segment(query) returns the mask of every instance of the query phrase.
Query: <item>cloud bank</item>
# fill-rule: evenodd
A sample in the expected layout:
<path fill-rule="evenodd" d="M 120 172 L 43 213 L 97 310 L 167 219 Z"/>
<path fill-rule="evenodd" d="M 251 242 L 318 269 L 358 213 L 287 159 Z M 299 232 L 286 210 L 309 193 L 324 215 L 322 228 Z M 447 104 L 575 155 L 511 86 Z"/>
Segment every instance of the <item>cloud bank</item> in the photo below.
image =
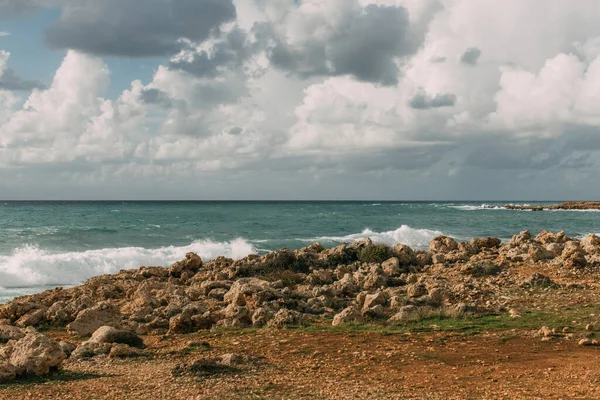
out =
<path fill-rule="evenodd" d="M 513 0 L 478 2 L 463 0 L 151 0 L 142 9 L 137 1 L 0 0 L 0 15 L 21 15 L 50 6 L 62 8 L 60 17 L 46 30 L 44 42 L 67 53 L 50 86 L 22 79 L 9 66 L 9 54 L 0 52 L 0 191 L 11 197 L 133 198 L 345 198 L 562 199 L 595 197 L 600 159 L 600 41 L 600 0 L 580 0 L 575 8 L 569 1 Z M 149 82 L 135 81 L 116 98 L 101 97 L 115 72 L 108 70 L 104 57 L 135 58 L 165 57 Z"/>

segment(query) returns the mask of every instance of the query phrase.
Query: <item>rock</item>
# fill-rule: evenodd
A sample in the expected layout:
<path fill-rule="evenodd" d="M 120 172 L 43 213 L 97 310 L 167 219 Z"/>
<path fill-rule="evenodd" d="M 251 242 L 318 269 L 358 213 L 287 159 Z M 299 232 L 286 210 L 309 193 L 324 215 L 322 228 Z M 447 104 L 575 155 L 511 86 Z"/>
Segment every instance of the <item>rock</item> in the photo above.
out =
<path fill-rule="evenodd" d="M 514 319 L 517 318 L 521 318 L 522 316 L 520 312 L 519 314 L 519 311 L 515 309 L 510 309 L 509 312 L 509 316 Z"/>
<path fill-rule="evenodd" d="M 449 237 L 443 236 L 439 236 L 431 240 L 429 250 L 430 253 L 448 253 L 458 249 L 458 243 L 453 239 Z"/>
<path fill-rule="evenodd" d="M 511 240 L 508 244 L 514 246 L 516 246 L 529 243 L 532 239 L 532 234 L 528 231 L 523 231 L 518 234 L 519 235 L 514 235 Z"/>
<path fill-rule="evenodd" d="M 241 355 L 230 353 L 221 356 L 220 359 L 219 364 L 227 366 L 233 366 L 243 364 L 245 360 L 244 359 Z"/>
<path fill-rule="evenodd" d="M 410 247 L 403 244 L 397 244 L 392 248 L 392 252 L 397 260 L 398 258 L 399 265 L 405 267 L 413 265 L 417 265 L 417 259 L 414 251 Z"/>
<path fill-rule="evenodd" d="M 117 306 L 108 302 L 102 302 L 91 308 L 86 309 L 78 313 L 76 319 L 66 327 L 69 334 L 82 337 L 91 335 L 99 328 L 103 326 L 109 326 L 120 327 L 122 318 Z"/>
<path fill-rule="evenodd" d="M 143 353 L 139 349 L 129 346 L 125 344 L 113 344 L 109 352 L 109 358 L 129 358 L 140 357 Z"/>
<path fill-rule="evenodd" d="M 15 367 L 11 364 L 7 362 L 0 362 L 0 383 L 4 383 L 12 381 L 16 379 L 16 373 L 17 371 Z"/>
<path fill-rule="evenodd" d="M 19 328 L 14 326 L 8 325 L 0 325 L 0 343 L 5 343 L 11 340 L 19 340 L 25 336 L 24 332 Z"/>
<path fill-rule="evenodd" d="M 302 313 L 292 310 L 286 309 L 282 309 L 277 312 L 274 316 L 267 324 L 267 326 L 277 328 L 281 328 L 287 326 L 293 326 L 304 325 L 306 322 L 306 318 Z"/>
<path fill-rule="evenodd" d="M 580 243 L 582 248 L 588 253 L 591 254 L 595 254 L 600 253 L 600 237 L 594 234 L 590 234 L 583 238 Z"/>
<path fill-rule="evenodd" d="M 61 365 L 66 356 L 57 342 L 51 340 L 44 335 L 37 333 L 28 333 L 25 337 L 19 340 L 14 346 L 10 359 L 10 363 L 16 368 L 16 372 L 18 376 L 43 376 L 48 374 L 51 370 L 58 369 Z"/>
<path fill-rule="evenodd" d="M 413 305 L 408 305 L 401 308 L 399 312 L 393 316 L 387 321 L 390 323 L 396 323 L 419 320 L 421 318 L 421 314 L 419 308 Z"/>
<path fill-rule="evenodd" d="M 339 313 L 334 316 L 332 324 L 333 326 L 337 326 L 342 324 L 353 323 L 362 323 L 364 320 L 361 313 L 357 309 L 353 307 L 347 307 Z"/>
<path fill-rule="evenodd" d="M 599 342 L 596 340 L 588 338 L 584 338 L 586 339 L 581 339 L 578 343 L 579 346 L 596 346 L 600 345 L 600 342 Z"/>
<path fill-rule="evenodd" d="M 107 355 L 115 344 L 109 343 L 92 343 L 84 342 L 73 351 L 69 359 L 79 360 L 91 358 L 102 355 Z"/>
<path fill-rule="evenodd" d="M 16 343 L 16 341 L 12 340 L 2 346 L 0 346 L 0 361 L 7 361 L 9 360 L 13 350 Z"/>
<path fill-rule="evenodd" d="M 275 313 L 271 310 L 265 307 L 259 307 L 253 312 L 251 320 L 253 325 L 259 327 L 263 326 L 267 324 L 269 320 L 271 320 L 274 314 Z"/>
<path fill-rule="evenodd" d="M 585 328 L 586 331 L 594 331 L 595 329 L 595 325 L 591 323 L 589 324 L 587 324 Z"/>
<path fill-rule="evenodd" d="M 377 293 L 371 294 L 366 295 L 362 306 L 362 311 L 363 313 L 367 311 L 369 309 L 375 306 L 379 305 L 383 305 L 387 302 L 387 297 L 385 293 L 381 291 L 378 291 Z"/>
<path fill-rule="evenodd" d="M 382 263 L 382 267 L 383 271 L 387 276 L 394 277 L 400 275 L 403 271 L 404 273 L 404 269 L 400 267 L 400 260 L 396 257 L 392 257 Z"/>
<path fill-rule="evenodd" d="M 263 298 L 277 297 L 277 293 L 272 289 L 269 282 L 255 278 L 241 278 L 234 282 L 230 289 L 224 297 L 224 301 L 228 303 L 233 303 L 245 307 L 247 298 L 257 293 L 262 293 Z"/>
<path fill-rule="evenodd" d="M 521 286 L 522 287 L 540 288 L 551 287 L 557 287 L 559 286 L 548 277 L 538 272 L 534 272 Z"/>
<path fill-rule="evenodd" d="M 71 343 L 63 341 L 61 341 L 58 343 L 63 353 L 68 357 L 66 358 L 70 357 L 73 352 L 77 347 L 77 346 Z"/>
<path fill-rule="evenodd" d="M 538 335 L 541 336 L 546 337 L 550 337 L 555 335 L 553 331 L 548 327 L 547 326 L 543 326 L 538 332 Z"/>
<path fill-rule="evenodd" d="M 186 253 L 186 259 L 175 263 L 171 265 L 168 271 L 169 276 L 178 278 L 182 276 L 185 272 L 189 272 L 189 275 L 192 276 L 199 270 L 203 263 L 201 257 L 194 253 Z"/>
<path fill-rule="evenodd" d="M 206 325 L 212 322 L 210 319 L 204 317 L 205 308 L 199 304 L 193 303 L 186 306 L 179 315 L 178 315 L 169 319 L 169 333 L 174 334 L 183 334 L 195 332 L 199 329 L 206 329 Z"/>
<path fill-rule="evenodd" d="M 558 243 L 565 243 L 571 239 L 567 237 L 564 231 L 556 233 L 549 232 L 544 230 L 538 234 L 535 238 L 536 241 L 543 244 Z"/>
<path fill-rule="evenodd" d="M 17 320 L 15 324 L 21 327 L 36 326 L 40 324 L 45 318 L 46 310 L 44 309 L 36 309 L 24 315 Z"/>
<path fill-rule="evenodd" d="M 378 318 L 382 316 L 384 312 L 383 308 L 380 304 L 375 306 L 371 307 L 363 311 L 363 316 L 367 318 Z"/>
<path fill-rule="evenodd" d="M 410 298 L 417 298 L 428 294 L 428 292 L 426 286 L 421 284 L 412 284 L 414 285 L 409 285 L 407 289 L 407 296 Z"/>
<path fill-rule="evenodd" d="M 478 253 L 486 249 L 491 249 L 498 248 L 501 244 L 501 240 L 497 238 L 488 237 L 484 238 L 476 238 L 472 239 L 470 243 L 473 249 Z"/>
<path fill-rule="evenodd" d="M 138 336 L 135 333 L 123 330 L 119 330 L 109 326 L 104 326 L 99 328 L 95 331 L 90 339 L 87 343 L 111 343 L 124 344 L 135 347 L 143 347 L 144 343 L 142 339 Z"/>

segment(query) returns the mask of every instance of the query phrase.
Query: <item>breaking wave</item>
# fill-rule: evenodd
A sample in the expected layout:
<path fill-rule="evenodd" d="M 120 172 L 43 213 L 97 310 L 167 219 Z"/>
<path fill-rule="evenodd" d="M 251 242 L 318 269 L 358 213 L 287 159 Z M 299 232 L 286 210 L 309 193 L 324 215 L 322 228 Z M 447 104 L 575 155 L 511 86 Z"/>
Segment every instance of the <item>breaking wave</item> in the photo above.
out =
<path fill-rule="evenodd" d="M 357 241 L 366 238 L 370 238 L 373 242 L 391 245 L 401 243 L 414 248 L 427 248 L 432 238 L 445 234 L 440 231 L 425 229 L 417 229 L 404 225 L 394 231 L 377 232 L 367 229 L 360 233 L 356 233 L 343 236 L 326 236 L 308 239 L 297 239 L 308 242 L 335 242 L 340 243 Z"/>
<path fill-rule="evenodd" d="M 33 286 L 58 285 L 66 286 L 79 284 L 92 277 L 104 274 L 112 274 L 124 269 L 134 269 L 144 265 L 149 266 L 166 266 L 178 260 L 182 259 L 187 252 L 195 252 L 206 260 L 212 259 L 218 256 L 223 256 L 239 259 L 256 252 L 255 247 L 243 239 L 236 239 L 229 242 L 218 242 L 207 240 L 195 241 L 186 246 L 171 246 L 154 249 L 148 249 L 137 247 L 110 248 L 77 252 L 54 253 L 32 245 L 28 245 L 15 249 L 11 255 L 0 255 L 0 283 L 5 288 L 24 288 Z"/>

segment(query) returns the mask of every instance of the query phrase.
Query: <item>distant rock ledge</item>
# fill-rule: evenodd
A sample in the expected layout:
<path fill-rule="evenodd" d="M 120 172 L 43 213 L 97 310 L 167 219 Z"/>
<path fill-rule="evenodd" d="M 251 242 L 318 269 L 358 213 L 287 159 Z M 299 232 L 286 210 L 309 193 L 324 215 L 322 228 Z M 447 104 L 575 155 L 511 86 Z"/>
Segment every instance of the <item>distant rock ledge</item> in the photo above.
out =
<path fill-rule="evenodd" d="M 544 206 L 517 205 L 508 204 L 510 205 L 505 205 L 505 209 L 512 210 L 542 211 L 545 210 L 600 210 L 600 201 L 593 201 L 595 202 L 587 201 L 581 201 L 577 202 L 567 202 L 560 204 Z"/>

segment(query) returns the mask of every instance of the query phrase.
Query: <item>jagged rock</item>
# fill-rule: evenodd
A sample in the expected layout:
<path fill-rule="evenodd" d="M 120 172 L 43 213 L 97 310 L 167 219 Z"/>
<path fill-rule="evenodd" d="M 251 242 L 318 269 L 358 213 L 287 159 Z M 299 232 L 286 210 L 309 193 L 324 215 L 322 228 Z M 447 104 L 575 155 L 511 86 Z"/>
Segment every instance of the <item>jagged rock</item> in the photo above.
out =
<path fill-rule="evenodd" d="M 509 243 L 509 245 L 516 246 L 529 243 L 532 239 L 532 234 L 528 231 L 523 231 L 518 234 L 519 235 L 514 235 Z"/>
<path fill-rule="evenodd" d="M 392 248 L 392 252 L 397 259 L 398 259 L 399 265 L 405 267 L 418 264 L 417 259 L 414 251 L 410 247 L 403 244 L 397 244 Z"/>
<path fill-rule="evenodd" d="M 273 311 L 265 307 L 261 307 L 256 309 L 252 315 L 251 321 L 254 326 L 258 326 L 258 327 L 266 325 L 273 317 L 274 313 Z"/>
<path fill-rule="evenodd" d="M 430 253 L 449 253 L 453 251 L 458 249 L 458 243 L 453 239 L 449 237 L 443 236 L 439 236 L 431 240 L 429 250 Z"/>
<path fill-rule="evenodd" d="M 408 305 L 401 308 L 400 311 L 393 316 L 387 321 L 390 323 L 396 323 L 412 321 L 420 319 L 420 312 L 419 307 L 412 305 Z"/>
<path fill-rule="evenodd" d="M 363 313 L 367 311 L 369 309 L 375 306 L 379 305 L 383 305 L 386 303 L 387 299 L 386 295 L 384 292 L 380 291 L 373 294 L 366 294 L 364 300 L 365 301 L 360 303 L 362 303 L 362 311 Z"/>
<path fill-rule="evenodd" d="M 382 263 L 382 269 L 385 274 L 390 277 L 393 277 L 398 276 L 403 272 L 405 272 L 405 268 L 401 268 L 400 264 L 400 260 L 396 257 L 392 257 Z"/>
<path fill-rule="evenodd" d="M 79 312 L 75 320 L 67 326 L 67 330 L 71 335 L 84 336 L 92 335 L 97 329 L 103 326 L 111 326 L 120 327 L 122 318 L 118 308 L 116 305 L 108 302 L 102 302 L 91 308 Z"/>
<path fill-rule="evenodd" d="M 363 316 L 367 318 L 377 318 L 382 316 L 384 312 L 382 305 L 375 305 L 377 306 L 370 307 L 364 310 L 363 312 Z"/>
<path fill-rule="evenodd" d="M 31 311 L 26 314 L 22 316 L 16 321 L 15 325 L 22 327 L 35 326 L 39 325 L 45 318 L 46 309 L 37 309 L 32 311 Z"/>
<path fill-rule="evenodd" d="M 585 339 L 581 339 L 578 343 L 579 346 L 599 346 L 600 344 L 600 342 L 597 340 L 589 338 L 583 338 Z"/>
<path fill-rule="evenodd" d="M 567 237 L 564 231 L 556 233 L 549 232 L 544 230 L 538 234 L 535 238 L 536 241 L 543 244 L 558 243 L 565 243 L 571 239 Z"/>
<path fill-rule="evenodd" d="M 421 284 L 414 284 L 407 287 L 407 296 L 410 298 L 416 298 L 427 295 L 428 293 L 426 286 Z"/>
<path fill-rule="evenodd" d="M 334 316 L 332 324 L 333 326 L 337 326 L 341 324 L 352 323 L 361 323 L 364 321 L 361 313 L 354 307 L 347 307 L 339 313 Z"/>
<path fill-rule="evenodd" d="M 51 370 L 59 368 L 66 356 L 61 349 L 58 343 L 39 333 L 31 332 L 14 345 L 9 362 L 15 367 L 17 376 L 43 376 L 48 374 Z"/>
<path fill-rule="evenodd" d="M 583 238 L 580 243 L 582 248 L 584 249 L 584 251 L 590 254 L 595 254 L 600 253 L 600 237 L 594 234 L 590 234 Z"/>
<path fill-rule="evenodd" d="M 303 325 L 307 322 L 305 316 L 301 313 L 297 311 L 286 309 L 280 309 L 274 316 L 267 324 L 267 326 L 277 328 L 281 328 L 287 326 L 294 326 Z"/>
<path fill-rule="evenodd" d="M 77 346 L 71 343 L 63 341 L 61 341 L 58 343 L 63 353 L 68 357 L 66 358 L 70 357 L 73 352 L 77 347 Z"/>
<path fill-rule="evenodd" d="M 538 335 L 544 337 L 550 337 L 555 335 L 553 331 L 549 327 L 545 326 L 544 326 L 538 331 Z"/>
<path fill-rule="evenodd" d="M 219 364 L 227 366 L 233 366 L 242 364 L 245 362 L 245 358 L 242 356 L 237 354 L 231 353 L 227 353 L 229 354 L 225 354 L 220 357 Z"/>
<path fill-rule="evenodd" d="M 476 238 L 472 239 L 470 243 L 472 247 L 476 252 L 480 252 L 485 249 L 491 249 L 498 248 L 501 244 L 501 240 L 497 238 L 487 237 L 485 238 Z"/>
<path fill-rule="evenodd" d="M 135 333 L 123 330 L 119 330 L 114 328 L 110 326 L 102 326 L 94 332 L 90 340 L 86 343 L 113 343 L 124 344 L 135 347 L 143 347 L 144 345 L 143 340 L 138 336 Z"/>
<path fill-rule="evenodd" d="M 234 282 L 234 283 L 224 297 L 224 301 L 231 304 L 236 304 L 245 307 L 247 299 L 257 293 L 262 293 L 262 297 L 268 298 L 278 296 L 274 289 L 272 289 L 269 282 L 255 278 L 241 278 Z"/>
<path fill-rule="evenodd" d="M 5 343 L 11 340 L 19 340 L 25 336 L 23 330 L 17 327 L 9 325 L 0 325 L 0 343 Z"/>
<path fill-rule="evenodd" d="M 192 275 L 197 272 L 199 268 L 201 268 L 203 263 L 201 257 L 194 253 L 187 253 L 185 259 L 181 261 L 175 263 L 169 268 L 168 272 L 169 276 L 180 278 L 185 272 L 190 272 Z"/>
<path fill-rule="evenodd" d="M 205 319 L 198 320 L 193 318 L 200 315 L 202 317 L 206 311 L 204 307 L 199 304 L 194 303 L 186 306 L 179 315 L 172 317 L 169 321 L 169 333 L 174 334 L 180 334 L 191 333 L 201 328 L 200 327 L 201 323 L 207 322 Z"/>
<path fill-rule="evenodd" d="M 4 383 L 12 381 L 16 379 L 17 371 L 15 367 L 11 364 L 7 362 L 1 362 L 0 360 L 0 383 Z"/>

